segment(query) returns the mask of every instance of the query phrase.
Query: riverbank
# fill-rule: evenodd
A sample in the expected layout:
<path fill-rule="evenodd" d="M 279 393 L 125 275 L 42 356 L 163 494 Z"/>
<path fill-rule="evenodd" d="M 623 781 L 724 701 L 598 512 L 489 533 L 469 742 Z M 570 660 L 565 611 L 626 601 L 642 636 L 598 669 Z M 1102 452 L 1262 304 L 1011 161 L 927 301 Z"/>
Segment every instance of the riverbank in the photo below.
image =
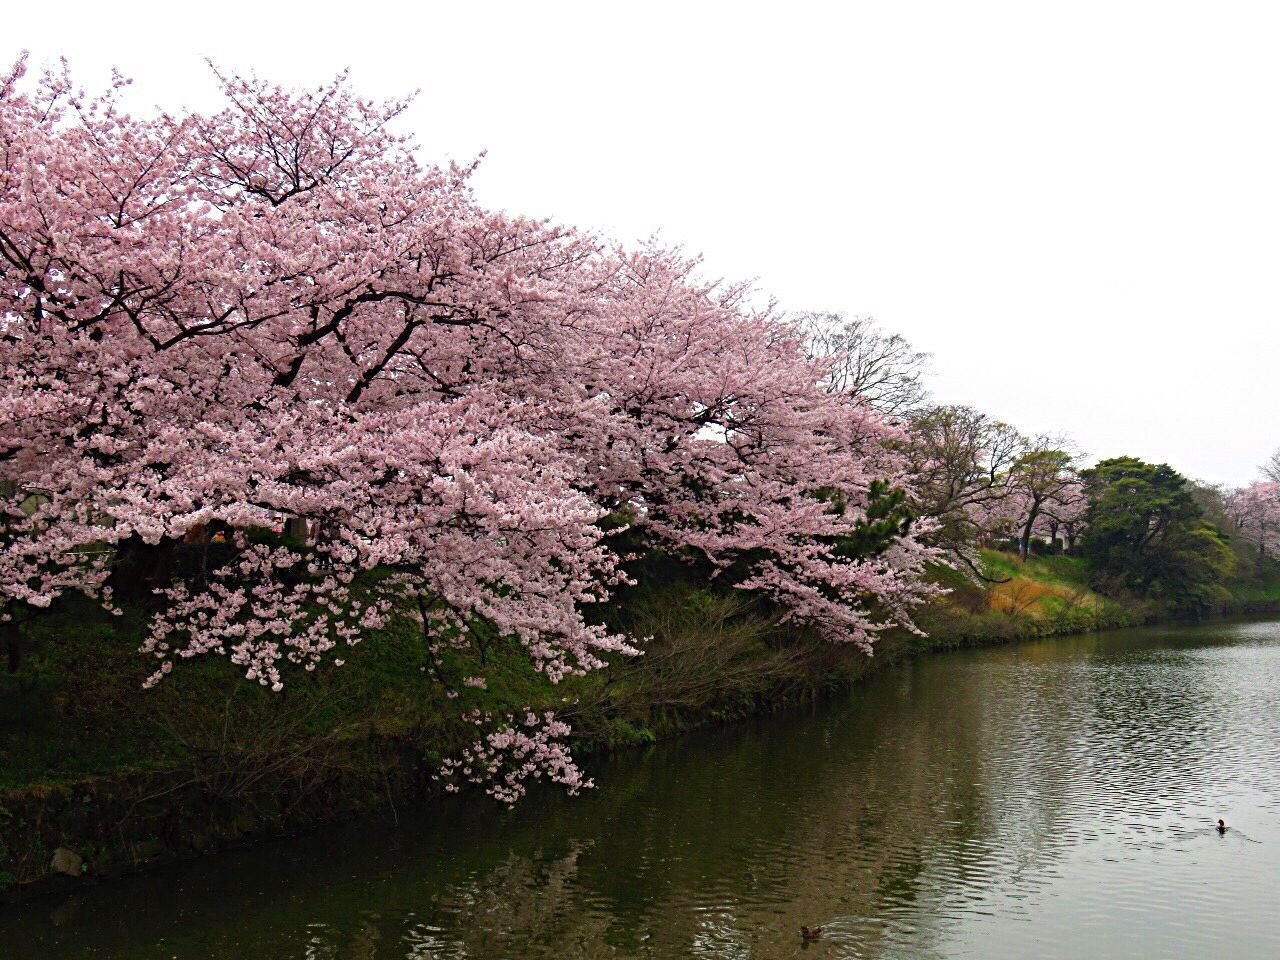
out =
<path fill-rule="evenodd" d="M 1006 581 L 984 590 L 945 570 L 936 573 L 952 590 L 947 599 L 920 612 L 925 638 L 899 631 L 883 636 L 874 659 L 808 636 L 743 594 L 718 590 L 681 573 L 678 565 L 651 564 L 606 613 L 614 625 L 650 639 L 644 656 L 554 687 L 528 671 L 519 651 L 496 639 L 470 656 L 451 653 L 439 669 L 454 679 L 483 674 L 488 682 L 451 701 L 420 679 L 421 639 L 403 624 L 376 633 L 354 648 L 345 667 L 299 676 L 279 696 L 245 683 L 223 662 L 194 663 L 151 692 L 138 692 L 147 665 L 134 653 L 143 619 L 136 614 L 113 620 L 87 604 L 68 604 L 38 627 L 25 671 L 9 679 L 4 694 L 5 761 L 0 772 L 0 881 L 7 897 L 75 884 L 347 817 L 395 817 L 398 805 L 433 794 L 439 760 L 467 744 L 475 731 L 459 717 L 471 708 L 491 712 L 553 708 L 573 724 L 579 755 L 646 744 L 697 726 L 725 721 L 848 687 L 870 672 L 923 652 L 1152 623 L 1165 613 L 1146 603 L 1120 603 L 1089 592 L 1077 560 L 1062 556 L 1034 557 L 1023 567 L 1006 554 L 987 553 L 988 572 Z M 1280 585 L 1261 583 L 1220 612 L 1261 612 L 1280 609 Z M 81 878 L 53 874 L 49 866 L 59 848 L 73 852 L 85 865 Z"/>

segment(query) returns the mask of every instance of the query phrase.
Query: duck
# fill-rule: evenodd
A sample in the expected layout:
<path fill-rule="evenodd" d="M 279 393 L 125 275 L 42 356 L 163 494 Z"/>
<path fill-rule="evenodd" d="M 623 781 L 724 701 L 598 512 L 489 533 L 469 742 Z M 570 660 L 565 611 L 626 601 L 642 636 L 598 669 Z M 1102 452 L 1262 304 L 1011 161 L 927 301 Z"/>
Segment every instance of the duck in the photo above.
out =
<path fill-rule="evenodd" d="M 1228 828 L 1227 827 L 1224 820 L 1220 818 L 1217 822 L 1217 831 L 1221 834 L 1225 834 Z"/>
<path fill-rule="evenodd" d="M 823 927 L 810 928 L 803 925 L 800 929 L 802 939 L 806 941 L 812 941 L 820 939 L 823 933 Z"/>

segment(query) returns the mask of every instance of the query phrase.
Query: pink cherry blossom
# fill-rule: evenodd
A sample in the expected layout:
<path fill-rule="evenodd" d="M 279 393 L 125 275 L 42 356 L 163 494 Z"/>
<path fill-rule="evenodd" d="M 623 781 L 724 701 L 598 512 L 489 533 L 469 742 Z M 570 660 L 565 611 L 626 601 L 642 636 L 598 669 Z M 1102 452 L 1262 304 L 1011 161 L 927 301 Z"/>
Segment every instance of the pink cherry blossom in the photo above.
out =
<path fill-rule="evenodd" d="M 215 540 L 230 559 L 157 583 L 156 611 L 143 650 L 156 661 L 154 683 L 187 657 L 225 655 L 251 679 L 279 690 L 291 665 L 313 670 L 395 616 L 416 622 L 436 662 L 446 645 L 467 646 L 477 621 L 523 644 L 533 665 L 556 680 L 638 652 L 636 640 L 614 634 L 584 614 L 626 578 L 605 517 L 624 518 L 647 544 L 702 557 L 740 588 L 766 594 L 791 617 L 870 652 L 877 632 L 897 623 L 911 628 L 910 607 L 934 592 L 921 575 L 934 554 L 909 531 L 875 556 L 847 557 L 838 544 L 862 525 L 874 482 L 910 489 L 898 431 L 857 396 L 827 389 L 829 369 L 806 356 L 803 332 L 742 286 L 702 280 L 699 261 L 653 245 L 630 250 L 565 226 L 484 209 L 467 184 L 472 168 L 428 166 L 392 127 L 405 104 L 362 100 L 342 76 L 314 92 L 295 92 L 243 77 L 215 75 L 226 101 L 219 112 L 135 117 L 119 108 L 115 88 L 90 97 L 62 71 L 29 83 L 22 61 L 0 83 L 0 461 L 4 467 L 0 611 L 44 607 L 69 590 L 109 599 L 114 558 L 140 548 Z M 492 766 L 492 750 L 576 785 L 575 768 L 553 747 L 561 727 L 552 721 L 474 747 L 472 768 Z"/>
<path fill-rule="evenodd" d="M 1280 556 L 1280 483 L 1266 480 L 1256 482 L 1231 492 L 1225 497 L 1225 504 L 1228 515 L 1235 525 L 1237 533 L 1247 542 L 1255 546 L 1260 556 Z"/>

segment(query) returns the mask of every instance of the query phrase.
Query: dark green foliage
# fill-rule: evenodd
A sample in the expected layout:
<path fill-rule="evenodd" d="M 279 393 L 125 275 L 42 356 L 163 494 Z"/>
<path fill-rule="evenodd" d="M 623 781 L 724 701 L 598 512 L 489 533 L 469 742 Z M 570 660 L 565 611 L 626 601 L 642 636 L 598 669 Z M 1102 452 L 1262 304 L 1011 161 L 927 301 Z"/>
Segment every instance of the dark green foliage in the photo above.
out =
<path fill-rule="evenodd" d="M 859 522 L 855 533 L 843 539 L 839 545 L 838 552 L 841 556 L 852 558 L 877 556 L 907 534 L 913 518 L 905 490 L 895 488 L 881 480 L 873 480 L 870 486 L 865 520 Z"/>
<path fill-rule="evenodd" d="M 1090 503 L 1086 532 L 1080 548 L 1097 587 L 1107 593 L 1125 592 L 1166 602 L 1173 607 L 1193 612 L 1211 609 L 1225 594 L 1224 584 L 1236 565 L 1225 535 L 1210 523 L 1197 503 L 1187 479 L 1165 464 L 1149 464 L 1130 456 L 1105 460 L 1083 474 Z"/>

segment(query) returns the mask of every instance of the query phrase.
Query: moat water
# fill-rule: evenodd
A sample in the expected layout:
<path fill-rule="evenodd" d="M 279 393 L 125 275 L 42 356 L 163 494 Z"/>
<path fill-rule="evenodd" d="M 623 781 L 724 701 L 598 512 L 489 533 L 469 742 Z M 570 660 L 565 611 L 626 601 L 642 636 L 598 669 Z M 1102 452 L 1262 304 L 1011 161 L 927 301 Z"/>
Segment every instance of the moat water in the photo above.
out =
<path fill-rule="evenodd" d="M 398 810 L 398 825 L 361 824 L 207 859 L 87 890 L 67 900 L 41 900 L 0 910 L 0 956 L 13 960 L 77 958 L 212 960 L 403 960 L 425 958 L 921 958 L 1272 958 L 1280 956 L 1280 622 L 1253 622 L 1125 631 L 929 657 L 884 672 L 839 700 L 659 744 L 646 752 L 585 761 L 599 788 L 575 799 L 538 791 L 510 811 L 474 796 L 441 806 Z M 800 925 L 823 927 L 823 939 L 804 945 Z"/>

